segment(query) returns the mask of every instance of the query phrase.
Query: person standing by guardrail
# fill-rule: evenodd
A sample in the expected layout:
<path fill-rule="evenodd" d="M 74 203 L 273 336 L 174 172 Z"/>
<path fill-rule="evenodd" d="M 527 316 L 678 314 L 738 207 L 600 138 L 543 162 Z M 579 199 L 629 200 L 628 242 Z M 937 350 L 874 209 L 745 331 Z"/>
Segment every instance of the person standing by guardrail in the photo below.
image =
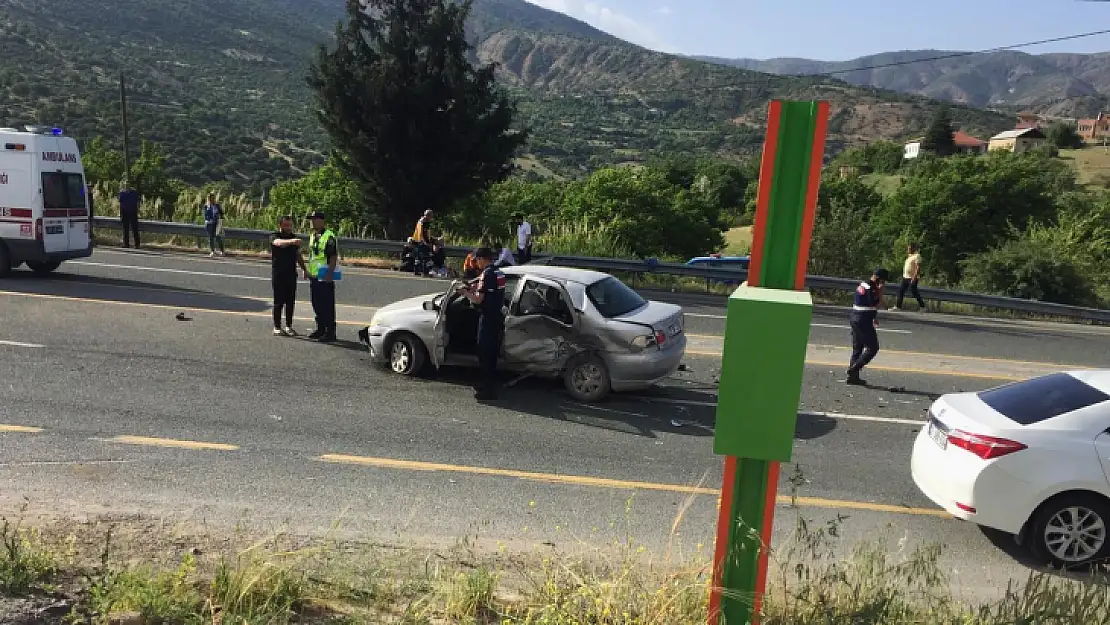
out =
<path fill-rule="evenodd" d="M 301 248 L 302 242 L 293 231 L 293 221 L 291 216 L 284 216 L 280 219 L 278 230 L 271 235 L 272 282 L 274 299 L 273 310 L 274 336 L 296 336 L 293 324 L 297 282 L 297 269 L 299 265 L 305 278 L 309 279 L 309 271 L 304 261 Z M 285 320 L 284 327 L 281 323 L 283 311 Z"/>
<path fill-rule="evenodd" d="M 124 180 L 119 196 L 120 217 L 123 235 L 123 247 L 130 248 L 130 236 L 133 232 L 136 250 L 140 247 L 139 223 L 140 194 L 130 186 L 129 182 Z"/>
<path fill-rule="evenodd" d="M 516 215 L 517 227 L 517 264 L 522 265 L 531 262 L 533 237 L 531 224 L 527 221 L 523 214 Z"/>
<path fill-rule="evenodd" d="M 318 211 L 311 215 L 314 231 L 310 239 L 308 267 L 310 285 L 311 299 L 316 319 L 316 330 L 308 337 L 323 342 L 332 342 L 336 340 L 336 311 L 335 280 L 340 277 L 337 270 L 338 260 L 337 238 L 335 234 L 326 227 L 325 215 Z"/>
<path fill-rule="evenodd" d="M 216 256 L 216 248 L 218 244 L 220 256 L 225 256 L 223 237 L 223 220 L 224 216 L 222 206 L 217 202 L 215 193 L 210 193 L 203 208 L 203 215 L 205 223 L 205 227 L 209 238 L 210 252 L 210 257 Z"/>
<path fill-rule="evenodd" d="M 854 292 L 854 302 L 850 318 L 852 338 L 852 352 L 850 364 L 847 373 L 847 384 L 861 386 L 867 384 L 860 376 L 861 370 L 872 361 L 880 350 L 877 332 L 877 312 L 881 303 L 882 289 L 889 276 L 887 269 L 879 267 L 873 273 L 870 279 L 859 284 Z"/>
<path fill-rule="evenodd" d="M 898 310 L 902 307 L 905 294 L 908 289 L 917 301 L 922 312 L 926 311 L 926 305 L 918 290 L 919 277 L 922 259 L 916 244 L 909 244 L 907 251 L 907 257 L 904 264 L 903 278 L 900 286 L 896 305 L 893 310 Z"/>

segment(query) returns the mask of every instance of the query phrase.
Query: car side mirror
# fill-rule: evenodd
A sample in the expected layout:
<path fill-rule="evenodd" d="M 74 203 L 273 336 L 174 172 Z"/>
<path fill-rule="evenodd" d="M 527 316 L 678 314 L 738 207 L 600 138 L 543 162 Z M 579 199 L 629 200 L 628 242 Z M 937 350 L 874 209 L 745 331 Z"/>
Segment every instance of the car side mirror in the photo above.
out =
<path fill-rule="evenodd" d="M 423 302 L 422 306 L 425 311 L 434 311 L 435 307 L 434 302 L 429 300 L 430 301 L 427 301 Z"/>

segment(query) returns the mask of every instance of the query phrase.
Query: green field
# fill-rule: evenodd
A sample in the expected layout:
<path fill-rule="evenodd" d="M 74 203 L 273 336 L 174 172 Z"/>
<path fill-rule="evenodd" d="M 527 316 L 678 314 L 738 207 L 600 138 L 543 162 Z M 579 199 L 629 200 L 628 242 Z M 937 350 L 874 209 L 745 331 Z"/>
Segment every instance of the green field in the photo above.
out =
<path fill-rule="evenodd" d="M 865 183 L 871 186 L 884 197 L 892 195 L 899 187 L 904 179 L 904 176 L 892 174 L 866 174 L 860 177 Z"/>
<path fill-rule="evenodd" d="M 750 251 L 752 240 L 752 226 L 743 226 L 730 229 L 725 235 L 725 247 L 722 251 L 723 254 L 733 256 L 740 256 L 747 255 Z"/>
<path fill-rule="evenodd" d="M 1101 187 L 1110 187 L 1110 150 L 1100 146 L 1096 146 L 1075 150 L 1066 149 L 1059 152 L 1061 159 L 1074 165 L 1078 172 L 1079 182 L 1083 184 Z"/>

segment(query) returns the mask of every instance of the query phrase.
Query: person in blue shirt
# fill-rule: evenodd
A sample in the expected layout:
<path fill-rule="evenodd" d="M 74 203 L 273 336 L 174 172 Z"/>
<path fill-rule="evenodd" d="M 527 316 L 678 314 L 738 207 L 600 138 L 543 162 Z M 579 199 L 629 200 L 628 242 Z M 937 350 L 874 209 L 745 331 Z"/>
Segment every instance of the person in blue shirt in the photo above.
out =
<path fill-rule="evenodd" d="M 119 195 L 120 216 L 123 235 L 123 247 L 130 248 L 130 236 L 133 232 L 136 250 L 140 247 L 139 224 L 139 214 L 141 198 L 139 193 L 131 187 L 125 180 Z"/>
<path fill-rule="evenodd" d="M 854 301 L 850 318 L 852 338 L 852 352 L 850 364 L 847 373 L 847 384 L 865 386 L 866 382 L 860 376 L 861 370 L 872 361 L 880 350 L 877 332 L 877 313 L 881 303 L 882 289 L 889 276 L 888 270 L 879 266 L 873 273 L 870 279 L 859 284 L 854 293 Z"/>
<path fill-rule="evenodd" d="M 222 223 L 224 217 L 222 207 L 217 201 L 215 193 L 210 193 L 203 210 L 206 230 L 209 236 L 210 252 L 210 256 L 215 256 L 218 244 L 220 256 L 226 255 L 224 249 Z"/>
<path fill-rule="evenodd" d="M 478 355 L 482 376 L 482 381 L 475 395 L 478 400 L 496 400 L 498 395 L 497 369 L 504 329 L 504 314 L 503 310 L 506 285 L 506 277 L 494 265 L 495 254 L 490 247 L 481 247 L 474 253 L 481 273 L 475 285 L 461 290 L 461 294 L 478 307 L 480 312 L 477 341 Z"/>

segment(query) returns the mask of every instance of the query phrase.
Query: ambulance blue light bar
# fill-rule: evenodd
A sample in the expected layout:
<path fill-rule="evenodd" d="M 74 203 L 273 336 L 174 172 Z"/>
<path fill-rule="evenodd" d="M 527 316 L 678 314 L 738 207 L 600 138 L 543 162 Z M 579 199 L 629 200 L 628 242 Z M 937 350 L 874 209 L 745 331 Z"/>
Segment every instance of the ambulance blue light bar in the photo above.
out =
<path fill-rule="evenodd" d="M 63 129 L 57 127 L 53 127 L 55 128 L 52 128 L 52 135 L 55 136 L 62 136 L 63 134 Z"/>

